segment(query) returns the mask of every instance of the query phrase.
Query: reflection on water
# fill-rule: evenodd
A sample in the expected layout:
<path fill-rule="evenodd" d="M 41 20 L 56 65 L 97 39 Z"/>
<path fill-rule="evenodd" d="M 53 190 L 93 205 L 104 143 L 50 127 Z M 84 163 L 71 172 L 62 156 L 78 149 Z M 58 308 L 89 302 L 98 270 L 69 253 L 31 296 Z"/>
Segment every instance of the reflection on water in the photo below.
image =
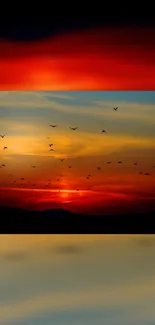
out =
<path fill-rule="evenodd" d="M 54 324 L 81 324 L 97 324 L 112 325 L 117 324 L 121 325 L 136 324 L 155 324 L 155 235 L 148 236 L 118 235 L 5 235 L 0 235 L 0 324 L 28 325 L 35 324 L 43 325 Z"/>

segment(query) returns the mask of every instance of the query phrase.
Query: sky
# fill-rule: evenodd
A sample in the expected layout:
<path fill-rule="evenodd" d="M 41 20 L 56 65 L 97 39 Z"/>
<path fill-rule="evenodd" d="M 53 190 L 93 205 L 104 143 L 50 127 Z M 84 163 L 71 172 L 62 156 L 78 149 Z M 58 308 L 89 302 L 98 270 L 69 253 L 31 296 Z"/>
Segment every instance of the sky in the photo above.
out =
<path fill-rule="evenodd" d="M 112 24 L 112 17 L 106 25 L 101 19 L 87 20 L 84 27 L 84 17 L 81 24 L 77 22 L 82 20 L 76 18 L 75 22 L 71 24 L 71 18 L 65 23 L 59 16 L 59 20 L 55 19 L 52 26 L 47 20 L 46 24 L 41 23 L 26 25 L 19 24 L 9 25 L 10 29 L 2 25 L 0 37 L 0 89 L 3 90 L 58 90 L 62 91 L 81 90 L 155 90 L 155 41 L 155 27 L 151 25 L 138 26 L 132 26 L 132 21 L 126 25 L 119 25 L 119 17 L 115 25 Z"/>
<path fill-rule="evenodd" d="M 2 324 L 15 325 L 26 325 L 37 324 L 42 325 L 55 324 L 59 325 L 63 324 L 72 325 L 80 324 L 101 325 L 99 324 L 112 325 L 116 324 L 125 325 L 153 325 L 155 317 L 155 280 L 154 276 L 155 272 L 155 260 L 153 257 L 155 253 L 155 235 L 52 235 L 17 235 L 0 235 L 0 259 L 1 263 L 0 274 L 0 318 Z"/>
<path fill-rule="evenodd" d="M 6 39 L 14 41 L 24 42 L 44 39 L 50 37 L 60 34 L 66 34 L 70 32 L 82 31 L 86 30 L 107 28 L 128 27 L 138 28 L 155 27 L 154 12 L 150 10 L 149 15 L 148 15 L 146 6 L 145 11 L 142 15 L 137 14 L 135 9 L 134 14 L 133 14 L 125 9 L 123 13 L 117 5 L 113 12 L 111 5 L 108 10 L 107 4 L 103 11 L 102 5 L 94 6 L 94 4 L 89 3 L 89 10 L 92 6 L 92 12 L 89 12 L 88 8 L 80 7 L 80 4 L 75 2 L 73 8 L 69 3 L 69 9 L 66 3 L 61 13 L 59 8 L 55 8 L 56 3 L 53 5 L 52 10 L 47 10 L 47 6 L 38 5 L 33 12 L 33 8 L 28 11 L 18 8 L 14 5 L 11 9 L 12 15 L 8 17 L 8 12 L 4 9 L 0 22 L 0 39 Z"/>
<path fill-rule="evenodd" d="M 53 92 L 27 91 L 0 91 L 0 134 L 5 136 L 0 139 L 1 160 L 0 177 L 0 205 L 3 205 L 35 209 L 41 209 L 63 208 L 75 212 L 103 214 L 148 211 L 155 210 L 155 96 L 155 91 L 69 91 Z M 69 129 L 73 127 L 79 127 L 75 130 Z M 55 128 L 48 125 L 58 125 Z M 116 111 L 112 107 L 119 107 Z M 103 129 L 107 133 L 102 133 Z"/>

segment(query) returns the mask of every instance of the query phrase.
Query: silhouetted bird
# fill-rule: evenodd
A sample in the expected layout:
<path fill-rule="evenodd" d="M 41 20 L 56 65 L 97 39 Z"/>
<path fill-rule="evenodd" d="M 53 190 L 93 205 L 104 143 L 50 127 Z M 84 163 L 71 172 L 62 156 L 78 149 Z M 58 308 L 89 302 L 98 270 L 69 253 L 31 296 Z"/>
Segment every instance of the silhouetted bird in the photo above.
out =
<path fill-rule="evenodd" d="M 101 167 L 98 167 L 97 169 L 98 171 L 101 170 Z"/>
<path fill-rule="evenodd" d="M 75 131 L 75 130 L 79 128 L 77 127 L 69 127 L 70 129 Z"/>
<path fill-rule="evenodd" d="M 4 164 L 0 165 L 3 167 L 6 167 L 6 165 Z"/>
<path fill-rule="evenodd" d="M 121 164 L 122 162 L 123 161 L 118 161 L 118 164 Z"/>
<path fill-rule="evenodd" d="M 3 150 L 7 150 L 9 148 L 5 146 L 3 149 Z"/>
<path fill-rule="evenodd" d="M 114 110 L 117 111 L 118 107 L 113 107 Z"/>
<path fill-rule="evenodd" d="M 52 147 L 53 145 L 54 144 L 49 144 L 49 147 Z"/>
<path fill-rule="evenodd" d="M 62 162 L 66 159 L 63 158 L 59 160 L 61 161 Z"/>
<path fill-rule="evenodd" d="M 5 133 L 4 135 L 0 135 L 1 138 L 3 138 L 7 135 Z"/>
<path fill-rule="evenodd" d="M 110 164 L 111 162 L 112 161 L 108 161 L 107 164 Z"/>
<path fill-rule="evenodd" d="M 101 133 L 106 133 L 104 134 L 108 133 L 104 130 L 102 130 Z"/>
<path fill-rule="evenodd" d="M 51 148 L 49 151 L 55 151 L 55 150 Z"/>
<path fill-rule="evenodd" d="M 49 126 L 54 128 L 58 126 L 56 125 L 49 125 Z"/>

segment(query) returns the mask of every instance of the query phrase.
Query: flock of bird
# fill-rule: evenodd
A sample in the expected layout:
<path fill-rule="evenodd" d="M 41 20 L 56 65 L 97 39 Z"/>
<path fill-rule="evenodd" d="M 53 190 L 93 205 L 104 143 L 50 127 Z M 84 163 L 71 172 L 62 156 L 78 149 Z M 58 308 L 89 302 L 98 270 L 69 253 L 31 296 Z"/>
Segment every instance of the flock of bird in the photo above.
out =
<path fill-rule="evenodd" d="M 152 175 L 148 172 L 145 172 L 139 171 L 138 175 L 150 176 Z M 53 143 L 49 143 L 49 151 L 55 151 L 55 149 L 53 149 L 54 144 Z M 59 126 L 55 124 L 49 124 L 49 127 L 53 128 L 57 128 Z M 73 131 L 77 131 L 75 130 L 80 129 L 76 126 L 77 127 L 68 127 Z M 58 178 L 57 177 L 56 182 L 60 182 L 63 175 L 60 175 L 60 178 Z M 92 175 L 90 174 L 89 173 L 86 177 L 87 181 L 88 180 L 90 179 Z M 34 188 L 36 185 L 37 184 L 30 182 L 32 181 L 28 181 L 28 183 L 32 185 Z M 0 136 L 3 140 L 5 138 L 6 134 L 0 134 Z M 49 183 L 44 186 L 46 188 L 50 186 L 51 185 L 50 181 L 52 180 L 49 180 Z M 102 133 L 106 134 L 108 132 L 104 129 L 102 129 L 101 132 Z M 99 165 L 97 168 L 96 166 L 97 171 L 103 170 L 102 169 Z M 1 164 L 0 168 L 5 168 L 6 166 L 5 164 Z M 33 165 L 29 166 L 34 169 L 39 166 Z M 8 147 L 4 145 L 3 150 L 8 150 Z M 116 112 L 118 109 L 118 107 L 113 107 L 113 108 Z M 60 158 L 60 161 L 62 162 L 66 159 L 64 158 Z M 120 161 L 117 161 L 117 164 L 121 164 L 124 162 Z M 92 188 L 94 186 L 89 186 L 88 185 L 87 190 Z M 113 162 L 111 161 L 107 161 L 106 164 L 110 164 Z M 136 166 L 139 164 L 136 162 L 134 162 L 133 165 Z M 21 177 L 20 180 L 23 181 L 26 179 L 23 177 Z M 15 180 L 11 183 L 14 184 L 18 181 L 16 180 Z M 73 167 L 70 165 L 68 165 L 68 168 L 70 169 Z M 13 175 L 12 174 L 8 174 L 8 176 L 13 177 Z M 49 140 L 52 137 L 47 137 L 45 138 Z M 23 185 L 25 184 L 21 183 L 21 187 L 25 186 Z M 155 191 L 155 188 L 153 188 L 153 191 Z M 155 165 L 152 167 L 155 168 Z M 79 189 L 76 190 L 79 191 Z"/>

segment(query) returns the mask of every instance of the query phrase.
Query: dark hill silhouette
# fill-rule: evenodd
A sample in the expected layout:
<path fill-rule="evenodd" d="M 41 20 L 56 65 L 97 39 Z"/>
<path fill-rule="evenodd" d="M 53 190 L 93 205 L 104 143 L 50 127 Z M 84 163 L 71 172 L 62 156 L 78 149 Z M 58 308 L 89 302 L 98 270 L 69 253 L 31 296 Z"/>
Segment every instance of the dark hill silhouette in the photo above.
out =
<path fill-rule="evenodd" d="M 59 233 L 57 234 L 66 233 L 80 233 L 87 234 L 91 233 L 102 234 L 106 233 L 112 234 L 117 233 L 115 234 L 131 233 L 135 234 L 146 233 L 155 234 L 155 211 L 153 212 L 137 214 L 115 215 L 88 215 L 73 213 L 62 209 L 38 211 L 4 207 L 0 207 L 0 233 Z"/>

